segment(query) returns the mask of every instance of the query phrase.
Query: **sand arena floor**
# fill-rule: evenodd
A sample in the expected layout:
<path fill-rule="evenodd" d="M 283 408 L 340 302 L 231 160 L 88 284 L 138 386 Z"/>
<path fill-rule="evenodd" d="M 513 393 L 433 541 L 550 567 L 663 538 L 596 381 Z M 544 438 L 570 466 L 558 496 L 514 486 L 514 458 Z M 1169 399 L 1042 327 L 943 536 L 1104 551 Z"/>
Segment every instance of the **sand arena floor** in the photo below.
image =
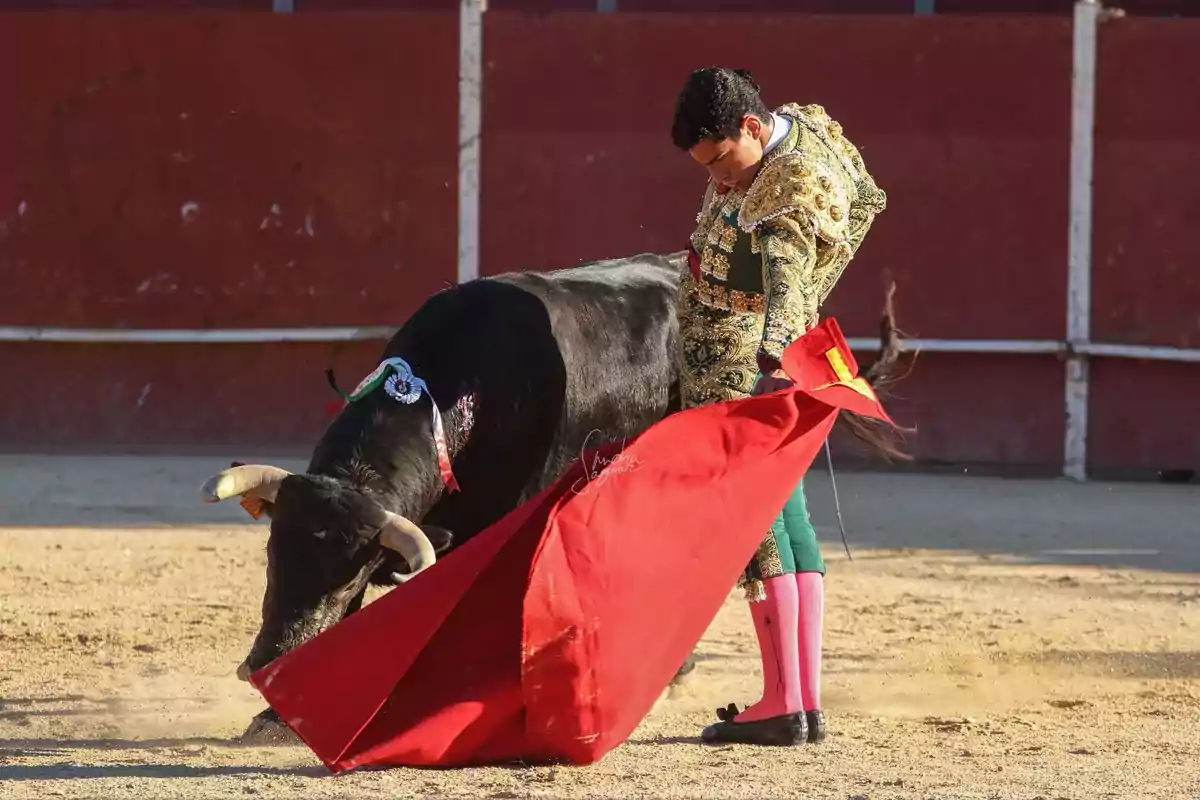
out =
<path fill-rule="evenodd" d="M 238 508 L 199 505 L 196 489 L 221 459 L 0 457 L 0 798 L 91 797 L 637 797 L 978 798 L 1200 798 L 1200 486 L 1072 484 L 1055 481 L 1007 481 L 966 476 L 841 475 L 838 485 L 856 559 L 850 563 L 841 549 L 827 480 L 814 477 L 810 501 L 829 562 L 824 693 L 831 735 L 824 745 L 785 750 L 702 746 L 695 738 L 718 704 L 756 700 L 760 668 L 746 604 L 732 595 L 701 644 L 702 661 L 688 684 L 663 699 L 627 743 L 595 767 L 366 772 L 331 778 L 303 746 L 242 747 L 232 741 L 265 704 L 233 675 L 257 628 L 264 577 L 265 526 L 250 522 Z"/>

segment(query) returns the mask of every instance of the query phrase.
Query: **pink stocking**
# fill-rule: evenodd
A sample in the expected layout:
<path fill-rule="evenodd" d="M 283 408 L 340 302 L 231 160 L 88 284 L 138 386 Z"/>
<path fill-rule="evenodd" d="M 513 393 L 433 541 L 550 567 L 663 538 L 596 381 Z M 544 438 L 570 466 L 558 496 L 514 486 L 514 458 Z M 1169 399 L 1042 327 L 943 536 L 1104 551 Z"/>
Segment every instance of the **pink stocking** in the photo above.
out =
<path fill-rule="evenodd" d="M 802 572 L 795 576 L 798 593 L 798 636 L 799 670 L 801 678 L 803 711 L 820 710 L 820 690 L 822 651 L 822 637 L 824 602 L 823 575 L 818 572 Z"/>
<path fill-rule="evenodd" d="M 763 695 L 761 700 L 738 715 L 736 721 L 749 722 L 802 711 L 802 700 L 798 644 L 799 618 L 798 614 L 799 596 L 796 580 L 792 575 L 784 575 L 764 581 L 766 596 L 765 600 L 749 604 L 759 645 L 763 675 Z"/>

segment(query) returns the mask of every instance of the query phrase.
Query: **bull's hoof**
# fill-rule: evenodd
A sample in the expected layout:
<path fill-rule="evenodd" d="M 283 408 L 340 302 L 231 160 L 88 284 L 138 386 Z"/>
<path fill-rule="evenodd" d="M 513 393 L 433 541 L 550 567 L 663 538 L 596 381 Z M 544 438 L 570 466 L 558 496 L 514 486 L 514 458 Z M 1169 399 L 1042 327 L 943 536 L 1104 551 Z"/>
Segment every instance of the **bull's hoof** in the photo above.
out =
<path fill-rule="evenodd" d="M 689 654 L 671 681 L 671 686 L 680 685 L 686 678 L 690 674 L 695 670 L 697 662 L 695 652 Z"/>
<path fill-rule="evenodd" d="M 274 745 L 298 744 L 300 739 L 281 721 L 274 709 L 267 709 L 255 716 L 237 741 L 242 744 L 259 746 Z"/>

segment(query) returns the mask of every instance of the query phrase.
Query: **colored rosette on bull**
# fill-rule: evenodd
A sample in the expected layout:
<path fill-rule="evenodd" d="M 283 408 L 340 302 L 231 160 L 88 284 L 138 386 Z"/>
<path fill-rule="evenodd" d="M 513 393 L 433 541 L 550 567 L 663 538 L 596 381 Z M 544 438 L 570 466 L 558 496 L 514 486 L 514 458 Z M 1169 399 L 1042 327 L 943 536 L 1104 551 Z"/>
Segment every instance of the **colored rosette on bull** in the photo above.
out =
<path fill-rule="evenodd" d="M 362 766 L 462 766 L 512 762 L 589 764 L 598 760 L 630 736 L 708 627 L 778 511 L 815 458 L 841 409 L 889 421 L 869 385 L 857 377 L 857 366 L 835 321 L 828 319 L 785 350 L 782 366 L 796 384 L 780 392 L 683 411 L 657 423 L 631 442 L 591 450 L 553 485 L 412 579 L 253 675 L 251 681 L 282 718 L 334 773 Z"/>

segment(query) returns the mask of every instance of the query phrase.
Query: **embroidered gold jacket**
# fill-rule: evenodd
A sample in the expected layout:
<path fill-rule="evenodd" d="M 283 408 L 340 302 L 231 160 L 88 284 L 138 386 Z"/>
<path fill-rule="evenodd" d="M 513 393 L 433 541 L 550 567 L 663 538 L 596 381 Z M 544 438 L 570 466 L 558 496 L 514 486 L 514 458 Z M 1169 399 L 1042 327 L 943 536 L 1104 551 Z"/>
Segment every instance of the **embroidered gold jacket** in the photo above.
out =
<path fill-rule="evenodd" d="M 818 105 L 787 104 L 774 112 L 793 121 L 789 133 L 767 156 L 754 182 L 744 194 L 736 189 L 719 194 L 710 181 L 691 241 L 694 260 L 698 260 L 697 297 L 705 305 L 734 312 L 763 314 L 763 332 L 758 354 L 759 369 L 765 372 L 778 368 L 784 348 L 818 322 L 818 311 L 863 240 L 875 216 L 886 208 L 886 194 L 876 186 L 856 147 L 841 133 L 841 126 Z"/>

